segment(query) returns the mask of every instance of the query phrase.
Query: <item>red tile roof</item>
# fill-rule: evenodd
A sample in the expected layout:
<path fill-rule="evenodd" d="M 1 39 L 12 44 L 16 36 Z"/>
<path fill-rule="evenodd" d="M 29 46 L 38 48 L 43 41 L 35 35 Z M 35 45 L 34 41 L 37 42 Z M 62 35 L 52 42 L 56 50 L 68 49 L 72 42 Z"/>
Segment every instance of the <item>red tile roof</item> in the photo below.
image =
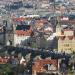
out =
<path fill-rule="evenodd" d="M 75 30 L 69 29 L 64 29 L 64 31 L 73 31 Z"/>
<path fill-rule="evenodd" d="M 25 21 L 25 18 L 21 17 L 22 18 L 14 18 L 15 21 Z"/>
<path fill-rule="evenodd" d="M 15 34 L 19 36 L 25 35 L 23 36 L 30 36 L 32 34 L 32 30 L 31 29 L 29 30 L 25 30 L 27 31 L 21 30 L 17 30 L 16 29 Z"/>
<path fill-rule="evenodd" d="M 40 19 L 42 20 L 37 20 L 37 23 L 45 23 L 49 22 L 45 19 Z"/>
<path fill-rule="evenodd" d="M 41 20 L 37 20 L 35 24 L 36 29 L 37 28 L 40 28 L 44 26 L 44 23 L 48 23 L 49 24 L 47 20 L 43 19 Z"/>
<path fill-rule="evenodd" d="M 55 66 L 56 68 L 57 69 L 53 71 L 59 70 L 58 69 L 57 65 L 58 66 L 57 62 L 58 64 L 57 60 L 39 60 L 35 61 L 34 65 L 32 65 L 32 72 L 36 71 L 38 73 L 39 72 L 40 73 L 45 71 L 49 71 L 45 69 L 47 68 L 44 67 L 44 65 L 49 64 L 51 64 Z M 51 71 L 52 71 L 52 70 L 51 69 Z"/>
<path fill-rule="evenodd" d="M 0 57 L 0 64 L 6 64 L 8 60 L 9 59 L 7 59 Z"/>

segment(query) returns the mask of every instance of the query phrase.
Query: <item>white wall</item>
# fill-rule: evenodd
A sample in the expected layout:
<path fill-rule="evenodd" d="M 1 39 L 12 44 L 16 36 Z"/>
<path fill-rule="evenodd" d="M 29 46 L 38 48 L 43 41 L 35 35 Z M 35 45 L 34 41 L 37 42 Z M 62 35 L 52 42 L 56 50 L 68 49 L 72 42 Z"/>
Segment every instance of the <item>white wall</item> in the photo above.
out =
<path fill-rule="evenodd" d="M 48 4 L 42 4 L 41 6 L 42 8 L 51 6 Z"/>
<path fill-rule="evenodd" d="M 20 45 L 22 41 L 24 41 L 30 38 L 30 36 L 19 36 L 15 34 L 14 37 L 14 45 L 15 47 L 18 43 Z"/>

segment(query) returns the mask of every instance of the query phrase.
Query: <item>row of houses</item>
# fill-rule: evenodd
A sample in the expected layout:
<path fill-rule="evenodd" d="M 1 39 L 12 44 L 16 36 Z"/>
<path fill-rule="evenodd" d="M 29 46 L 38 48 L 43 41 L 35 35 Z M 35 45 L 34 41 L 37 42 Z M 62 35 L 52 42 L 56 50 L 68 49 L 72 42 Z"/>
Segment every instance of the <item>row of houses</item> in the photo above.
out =
<path fill-rule="evenodd" d="M 7 36 L 3 39 L 6 39 L 6 45 L 21 46 L 28 46 L 33 43 L 37 45 L 35 47 L 39 48 L 52 49 L 58 50 L 58 52 L 63 52 L 70 53 L 74 52 L 75 46 L 74 48 L 75 41 L 75 37 L 74 39 L 75 35 L 74 22 L 73 20 L 66 19 L 65 16 L 62 20 L 62 17 L 60 17 L 58 22 L 54 19 L 49 19 L 51 20 L 41 18 L 39 19 L 40 18 L 35 19 L 31 18 L 29 20 L 27 16 L 27 18 L 23 17 L 18 17 L 20 18 L 13 18 L 12 21 L 13 19 L 13 24 L 12 29 L 14 30 L 8 31 L 7 30 L 5 34 L 4 35 Z M 3 31 L 2 27 L 1 29 L 1 33 Z M 2 35 L 2 38 L 3 36 L 4 38 L 3 34 L 1 34 L 0 35 Z M 66 22 L 66 26 L 65 24 Z"/>
<path fill-rule="evenodd" d="M 72 28 L 71 26 L 67 25 L 67 27 L 63 24 L 63 25 L 61 24 L 61 26 L 57 24 L 57 26 L 53 26 L 52 24 L 54 23 L 51 24 L 50 22 L 47 21 L 49 20 L 43 19 L 39 20 L 36 20 L 33 26 L 31 25 L 29 29 L 30 30 L 21 31 L 20 29 L 19 32 L 16 28 L 16 32 L 15 30 L 16 34 L 15 36 L 17 36 L 13 38 L 15 38 L 15 42 L 19 43 L 17 42 L 20 41 L 18 42 L 22 42 L 23 38 L 25 41 L 25 37 L 28 38 L 30 38 L 27 36 L 31 36 L 32 32 L 34 33 L 36 39 L 39 37 L 42 37 L 42 34 L 46 40 L 48 39 L 48 43 L 50 41 L 49 45 L 49 47 L 52 40 L 53 42 L 53 40 L 56 36 L 57 40 L 55 40 L 58 44 L 57 48 L 58 52 L 62 52 L 71 53 L 75 50 L 74 43 L 75 45 L 75 37 L 74 39 L 75 36 L 74 31 L 75 33 L 74 28 Z M 66 20 L 65 21 L 68 21 L 69 24 L 70 21 L 68 20 L 70 19 Z M 64 22 L 64 20 L 63 20 L 61 20 L 61 22 L 63 21 L 63 22 L 64 24 Z M 17 35 L 21 33 L 21 36 Z M 52 35 L 53 34 L 55 33 L 55 35 Z M 20 25 L 19 27 L 21 28 Z M 52 46 L 54 45 L 53 43 Z M 69 28 L 70 26 L 71 28 Z M 18 37 L 18 41 L 17 40 Z M 39 42 L 38 44 L 40 44 Z M 41 33 L 41 36 L 40 35 Z M 51 37 L 52 36 L 52 39 Z M 50 39 L 49 38 L 50 37 Z"/>

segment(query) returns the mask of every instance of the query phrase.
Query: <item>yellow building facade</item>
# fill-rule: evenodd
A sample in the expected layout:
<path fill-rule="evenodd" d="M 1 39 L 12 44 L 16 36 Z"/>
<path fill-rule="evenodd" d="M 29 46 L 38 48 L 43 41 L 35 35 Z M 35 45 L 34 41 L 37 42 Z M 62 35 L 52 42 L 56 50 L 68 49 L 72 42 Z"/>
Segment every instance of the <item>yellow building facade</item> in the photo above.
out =
<path fill-rule="evenodd" d="M 65 32 L 62 33 L 61 31 L 61 33 L 58 37 L 58 52 L 60 52 L 71 53 L 75 51 L 75 42 L 74 31 L 72 30 L 67 29 L 69 30 L 62 30 Z"/>
<path fill-rule="evenodd" d="M 58 52 L 59 52 L 72 53 L 74 50 L 75 52 L 75 39 L 70 40 L 67 38 L 66 38 L 63 40 L 59 39 L 58 42 Z"/>

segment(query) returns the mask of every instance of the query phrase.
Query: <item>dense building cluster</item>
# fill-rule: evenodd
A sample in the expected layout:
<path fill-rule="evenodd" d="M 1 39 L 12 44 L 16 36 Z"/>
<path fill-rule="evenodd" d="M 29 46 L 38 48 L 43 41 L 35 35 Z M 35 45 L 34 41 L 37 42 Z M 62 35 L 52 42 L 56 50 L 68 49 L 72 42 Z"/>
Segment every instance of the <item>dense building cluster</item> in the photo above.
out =
<path fill-rule="evenodd" d="M 34 0 L 4 0 L 0 0 L 0 39 L 0 63 L 1 67 L 0 71 L 0 75 L 6 75 L 6 73 L 8 73 L 7 75 L 46 75 L 67 75 L 75 72 L 75 10 L 74 8 L 75 6 L 73 2 L 75 1 L 73 0 Z"/>

